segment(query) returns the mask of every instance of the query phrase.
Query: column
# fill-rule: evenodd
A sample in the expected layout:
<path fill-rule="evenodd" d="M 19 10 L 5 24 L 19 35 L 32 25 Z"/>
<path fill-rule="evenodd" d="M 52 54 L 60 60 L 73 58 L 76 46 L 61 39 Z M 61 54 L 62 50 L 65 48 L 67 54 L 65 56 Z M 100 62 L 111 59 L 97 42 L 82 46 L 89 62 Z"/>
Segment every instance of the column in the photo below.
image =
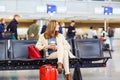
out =
<path fill-rule="evenodd" d="M 39 33 L 41 33 L 41 30 L 43 26 L 44 25 L 46 20 L 40 19 L 38 19 L 38 23 L 40 27 Z"/>
<path fill-rule="evenodd" d="M 107 21 L 105 17 L 104 22 L 104 28 L 106 32 L 107 26 Z"/>

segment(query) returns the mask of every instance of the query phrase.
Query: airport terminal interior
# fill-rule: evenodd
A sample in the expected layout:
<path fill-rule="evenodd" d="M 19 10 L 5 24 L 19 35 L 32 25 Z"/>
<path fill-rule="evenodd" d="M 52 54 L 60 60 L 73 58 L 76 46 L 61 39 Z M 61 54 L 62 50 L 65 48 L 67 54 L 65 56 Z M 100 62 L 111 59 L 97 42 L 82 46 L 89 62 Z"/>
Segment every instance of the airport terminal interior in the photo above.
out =
<path fill-rule="evenodd" d="M 38 20 L 37 24 L 39 25 L 39 35 L 41 35 L 41 31 L 44 24 L 45 25 L 47 20 L 56 20 L 59 22 L 65 23 L 62 29 L 63 30 L 63 34 L 67 39 L 67 34 L 68 28 L 73 20 L 75 23 L 75 27 L 76 33 L 74 39 L 78 39 L 82 40 L 86 38 L 87 38 L 90 27 L 92 27 L 96 33 L 98 39 L 102 38 L 101 37 L 101 33 L 103 28 L 107 32 L 108 31 L 108 27 L 111 26 L 114 31 L 114 35 L 113 44 L 114 50 L 110 50 L 112 57 L 107 62 L 105 67 L 100 67 L 80 68 L 82 77 L 82 80 L 120 80 L 120 61 L 119 63 L 120 57 L 120 0 L 0 0 L 0 20 L 2 17 L 5 21 L 5 28 L 7 28 L 7 27 L 13 18 L 15 14 L 19 15 L 20 17 L 17 28 L 18 38 L 19 41 L 24 40 L 28 40 L 28 36 L 27 32 L 29 28 L 34 22 L 34 20 Z M 0 70 L 0 80 L 40 80 L 40 78 L 39 69 L 35 69 L 31 70 Z M 64 74 L 57 74 L 58 80 L 66 80 Z M 107 35 L 108 35 L 106 32 L 106 37 L 105 38 L 106 42 L 110 45 L 109 37 Z M 70 68 L 70 71 L 73 78 L 74 72 L 74 68 Z M 79 80 L 77 79 L 71 79 L 74 80 Z M 1 63 L 1 58 L 0 60 L 0 65 Z"/>

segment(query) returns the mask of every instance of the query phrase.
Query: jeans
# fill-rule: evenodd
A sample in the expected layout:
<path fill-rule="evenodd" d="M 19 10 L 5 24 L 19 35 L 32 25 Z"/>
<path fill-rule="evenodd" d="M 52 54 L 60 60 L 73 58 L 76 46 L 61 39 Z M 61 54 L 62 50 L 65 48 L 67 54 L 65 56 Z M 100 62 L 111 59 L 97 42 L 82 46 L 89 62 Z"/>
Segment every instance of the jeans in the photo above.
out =
<path fill-rule="evenodd" d="M 74 39 L 74 36 L 68 36 L 68 39 Z"/>
<path fill-rule="evenodd" d="M 109 37 L 111 50 L 114 50 L 113 45 L 113 43 L 114 37 Z"/>

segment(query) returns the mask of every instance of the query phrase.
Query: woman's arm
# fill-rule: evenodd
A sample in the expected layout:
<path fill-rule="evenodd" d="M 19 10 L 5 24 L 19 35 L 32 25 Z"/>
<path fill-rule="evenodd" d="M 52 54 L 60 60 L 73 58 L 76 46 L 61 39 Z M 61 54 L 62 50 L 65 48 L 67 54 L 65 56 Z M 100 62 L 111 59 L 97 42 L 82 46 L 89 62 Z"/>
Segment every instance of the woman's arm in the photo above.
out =
<path fill-rule="evenodd" d="M 40 35 L 36 45 L 36 49 L 37 48 L 40 50 L 47 49 L 45 50 L 50 49 L 51 49 L 55 50 L 56 48 L 56 46 L 51 44 L 49 45 L 45 43 L 46 40 L 45 39 L 43 35 L 44 34 Z"/>
<path fill-rule="evenodd" d="M 43 35 L 40 35 L 38 40 L 35 46 L 37 48 L 40 50 L 44 49 L 45 45 L 45 44 L 44 40 L 45 42 L 44 37 Z"/>

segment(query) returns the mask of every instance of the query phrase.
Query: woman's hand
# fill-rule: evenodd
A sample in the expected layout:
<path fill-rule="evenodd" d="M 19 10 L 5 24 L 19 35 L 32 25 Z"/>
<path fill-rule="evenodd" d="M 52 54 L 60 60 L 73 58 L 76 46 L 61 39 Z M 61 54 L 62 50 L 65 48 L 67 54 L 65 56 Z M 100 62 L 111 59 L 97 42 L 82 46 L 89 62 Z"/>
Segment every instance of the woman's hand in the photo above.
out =
<path fill-rule="evenodd" d="M 45 46 L 44 49 L 51 49 L 56 51 L 57 49 L 57 48 L 56 44 L 52 44 Z"/>
<path fill-rule="evenodd" d="M 75 33 L 76 31 L 77 30 L 73 30 L 71 31 Z"/>
<path fill-rule="evenodd" d="M 31 37 L 34 37 L 35 35 L 33 33 L 29 36 Z"/>
<path fill-rule="evenodd" d="M 51 49 L 55 51 L 57 50 L 57 48 L 56 44 L 50 44 Z"/>

